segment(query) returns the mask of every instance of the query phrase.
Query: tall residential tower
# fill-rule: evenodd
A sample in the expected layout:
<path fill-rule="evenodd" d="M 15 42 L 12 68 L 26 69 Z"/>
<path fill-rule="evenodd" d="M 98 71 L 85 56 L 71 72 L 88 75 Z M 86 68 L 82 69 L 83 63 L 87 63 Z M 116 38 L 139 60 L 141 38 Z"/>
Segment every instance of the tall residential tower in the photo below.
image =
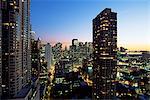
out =
<path fill-rule="evenodd" d="M 21 54 L 21 32 L 22 32 L 21 28 L 22 24 L 21 25 L 22 17 L 22 1 L 20 0 L 12 0 L 6 1 L 8 0 L 4 0 L 0 2 L 2 3 L 1 4 L 2 8 L 1 7 L 2 13 L 2 99 L 7 98 L 13 97 L 21 88 L 22 87 L 21 70 L 22 66 L 21 59 L 22 59 Z"/>
<path fill-rule="evenodd" d="M 0 37 L 2 36 L 2 39 L 0 39 L 2 42 L 0 53 L 2 49 L 2 75 L 1 74 L 2 78 L 2 99 L 6 99 L 13 98 L 18 96 L 17 94 L 29 83 L 28 80 L 30 80 L 31 66 L 30 56 L 31 57 L 29 50 L 30 51 L 29 39 L 30 29 L 30 4 L 30 0 L 1 0 L 0 3 L 0 10 L 2 21 L 2 25 L 0 25 L 0 29 L 2 29 L 2 33 Z"/>
<path fill-rule="evenodd" d="M 94 55 L 93 60 L 93 92 L 92 94 L 94 99 L 110 99 L 114 97 L 115 95 L 115 84 L 112 82 L 115 80 L 116 74 L 116 70 L 115 68 L 117 64 L 117 57 L 116 59 L 117 51 L 117 13 L 111 11 L 111 9 L 107 8 L 105 9 L 93 19 L 93 46 L 94 50 L 93 55 Z"/>

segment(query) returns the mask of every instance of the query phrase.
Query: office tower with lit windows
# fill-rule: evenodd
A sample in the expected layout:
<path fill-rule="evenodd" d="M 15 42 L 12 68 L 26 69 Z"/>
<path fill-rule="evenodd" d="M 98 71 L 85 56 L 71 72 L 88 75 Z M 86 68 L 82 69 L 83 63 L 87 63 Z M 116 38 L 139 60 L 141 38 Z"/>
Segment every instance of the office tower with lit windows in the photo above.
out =
<path fill-rule="evenodd" d="M 31 65 L 28 63 L 32 62 L 29 60 L 30 55 L 28 52 L 30 47 L 29 44 L 29 39 L 28 34 L 30 34 L 30 18 L 29 20 L 30 14 L 29 15 L 30 11 L 30 1 L 28 0 L 2 0 L 0 3 L 1 7 L 0 11 L 2 14 L 2 35 L 2 48 L 1 46 L 2 54 L 2 86 L 1 84 L 2 90 L 2 99 L 18 98 L 22 98 L 26 97 L 26 93 L 22 94 L 23 92 L 21 91 L 30 90 L 30 85 L 28 85 L 28 80 L 30 80 L 30 76 L 31 70 L 30 71 Z"/>
<path fill-rule="evenodd" d="M 2 3 L 1 4 L 2 8 L 1 7 L 2 13 L 2 99 L 8 98 L 12 98 L 13 96 L 17 94 L 22 87 L 22 81 L 21 77 L 22 77 L 21 69 L 22 67 L 22 63 L 21 58 L 22 60 L 21 53 L 21 36 L 22 28 L 21 30 L 22 22 L 21 24 L 22 18 L 22 6 L 21 6 L 22 1 L 20 0 L 16 0 L 10 1 L 4 0 L 0 2 Z"/>
<path fill-rule="evenodd" d="M 115 84 L 112 82 L 115 80 L 116 74 L 116 68 L 115 68 L 117 64 L 117 50 L 117 13 L 111 11 L 111 9 L 107 8 L 105 9 L 93 19 L 93 50 L 94 48 L 93 55 L 93 91 L 92 93 L 93 99 L 112 99 L 115 95 Z"/>

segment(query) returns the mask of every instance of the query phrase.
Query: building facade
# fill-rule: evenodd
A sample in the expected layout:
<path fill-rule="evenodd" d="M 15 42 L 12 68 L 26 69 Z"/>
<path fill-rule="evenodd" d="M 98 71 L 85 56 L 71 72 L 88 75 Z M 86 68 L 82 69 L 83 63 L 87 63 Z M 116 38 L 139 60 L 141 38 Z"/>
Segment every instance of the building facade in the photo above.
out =
<path fill-rule="evenodd" d="M 4 0 L 0 2 L 0 10 L 2 17 L 1 15 L 2 21 L 1 19 L 2 24 L 0 29 L 2 29 L 2 35 L 1 33 L 2 39 L 1 38 L 2 44 L 0 52 L 2 49 L 2 75 L 1 73 L 2 83 L 2 99 L 5 99 L 17 97 L 21 90 L 28 85 L 28 80 L 30 80 L 30 76 L 31 70 L 30 71 L 31 65 L 28 63 L 32 62 L 28 59 L 30 56 L 30 54 L 28 52 L 30 48 L 29 43 L 29 39 L 28 34 L 30 34 L 30 0 Z"/>
<path fill-rule="evenodd" d="M 13 1 L 3 1 L 1 2 L 2 7 L 1 11 L 2 9 L 2 98 L 12 97 L 20 90 L 22 86 L 21 77 L 21 70 L 22 66 L 21 59 L 21 42 L 20 44 L 21 38 L 21 31 L 22 22 L 21 24 L 22 16 L 22 11 L 21 6 L 22 8 L 21 0 L 15 0 Z"/>
<path fill-rule="evenodd" d="M 116 68 L 115 68 L 117 64 L 117 13 L 111 11 L 111 9 L 107 8 L 105 9 L 93 19 L 93 46 L 94 50 L 93 55 L 93 92 L 92 94 L 94 99 L 112 99 L 115 95 L 115 84 L 112 82 L 115 80 L 116 74 Z"/>
<path fill-rule="evenodd" d="M 51 43 L 47 43 L 45 46 L 45 58 L 47 62 L 47 66 L 48 68 L 46 69 L 49 69 L 52 63 L 52 48 L 50 44 Z"/>
<path fill-rule="evenodd" d="M 30 81 L 31 77 L 31 43 L 30 30 L 31 32 L 30 25 L 30 0 L 23 0 L 22 3 L 22 33 L 21 37 L 22 41 L 22 46 L 21 44 L 22 48 L 22 83 L 24 86 Z"/>
<path fill-rule="evenodd" d="M 32 47 L 31 51 L 32 57 L 31 55 L 32 60 L 32 64 L 31 62 L 32 68 L 32 76 L 37 77 L 39 77 L 40 71 L 40 50 L 41 46 L 41 42 L 38 38 L 38 40 L 33 40 L 32 42 L 31 49 Z"/>
<path fill-rule="evenodd" d="M 53 62 L 59 62 L 60 58 L 61 60 L 62 54 L 62 43 L 59 42 L 57 43 L 52 47 L 52 51 L 54 56 L 55 61 Z"/>
<path fill-rule="evenodd" d="M 66 58 L 61 58 L 63 59 L 60 59 L 58 63 L 55 64 L 55 76 L 54 74 L 55 82 L 56 84 L 63 83 L 63 81 L 65 78 L 66 74 L 72 71 L 72 63 L 70 59 Z"/>

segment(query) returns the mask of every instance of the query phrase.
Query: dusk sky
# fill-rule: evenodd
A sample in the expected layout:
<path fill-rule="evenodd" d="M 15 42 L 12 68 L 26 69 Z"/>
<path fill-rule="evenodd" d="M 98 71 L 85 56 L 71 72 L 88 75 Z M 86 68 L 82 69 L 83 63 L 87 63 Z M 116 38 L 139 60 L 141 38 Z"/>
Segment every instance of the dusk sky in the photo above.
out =
<path fill-rule="evenodd" d="M 49 42 L 53 44 L 57 42 L 61 42 L 65 44 L 66 45 L 70 43 L 73 38 L 76 38 L 83 42 L 88 41 L 92 41 L 92 19 L 96 17 L 103 9 L 107 8 L 111 8 L 113 12 L 117 12 L 118 24 L 118 46 L 123 46 L 128 48 L 132 50 L 150 50 L 150 29 L 147 28 L 150 27 L 150 0 L 31 0 L 31 16 L 32 30 L 36 32 L 36 36 L 41 38 L 43 40 L 41 41 Z"/>

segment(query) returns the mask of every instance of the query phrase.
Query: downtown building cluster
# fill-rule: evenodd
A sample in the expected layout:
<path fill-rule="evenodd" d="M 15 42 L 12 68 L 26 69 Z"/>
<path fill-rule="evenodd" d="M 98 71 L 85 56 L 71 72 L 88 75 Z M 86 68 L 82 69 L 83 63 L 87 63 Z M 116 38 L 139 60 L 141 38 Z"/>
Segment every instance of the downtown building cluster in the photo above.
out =
<path fill-rule="evenodd" d="M 89 59 L 91 58 L 92 60 L 93 47 L 92 42 L 79 42 L 78 39 L 74 39 L 73 38 L 72 43 L 69 48 L 68 50 L 66 46 L 64 50 L 62 48 L 62 43 L 59 43 L 61 42 L 55 44 L 52 48 L 52 55 L 53 55 L 51 59 L 53 65 L 54 63 L 55 67 L 55 73 L 57 77 L 57 73 L 59 74 L 63 74 L 63 72 L 66 73 L 73 72 L 71 71 L 78 69 L 76 68 L 81 67 L 83 59 L 89 58 Z M 56 79 L 57 81 L 57 78 Z"/>
<path fill-rule="evenodd" d="M 115 83 L 116 85 L 116 97 L 123 99 L 129 98 L 130 99 L 149 99 L 150 97 L 150 52 L 146 51 L 128 51 L 125 49 L 121 47 L 118 51 L 117 56 L 118 63 L 117 66 L 117 74 Z"/>
<path fill-rule="evenodd" d="M 69 49 L 70 50 L 64 49 L 66 50 L 62 51 L 62 44 L 58 43 L 53 47 L 54 59 L 58 59 L 55 63 L 55 70 L 53 82 L 52 91 L 53 98 L 70 98 L 75 99 L 79 98 L 86 99 L 84 98 L 103 99 L 111 99 L 116 98 L 116 89 L 115 82 L 117 70 L 117 13 L 111 11 L 111 9 L 107 8 L 106 7 L 99 15 L 98 14 L 94 20 L 93 18 L 93 43 L 91 42 L 79 42 L 77 38 L 72 40 L 72 44 Z M 90 95 L 84 91 L 83 93 L 82 89 L 89 91 Z M 81 93 L 78 91 L 82 91 L 82 93 Z M 79 93 L 78 95 L 77 90 Z"/>
<path fill-rule="evenodd" d="M 85 82 L 80 73 L 79 70 L 82 66 L 83 60 L 87 58 L 92 59 L 93 47 L 92 42 L 81 42 L 77 40 L 79 39 L 74 39 L 73 38 L 72 43 L 69 47 L 69 49 L 68 50 L 66 46 L 63 50 L 62 47 L 62 43 L 56 43 L 52 48 L 53 59 L 52 62 L 54 65 L 54 72 L 53 76 L 54 76 L 51 80 L 51 92 L 49 92 L 51 96 L 50 97 L 50 98 L 59 99 L 68 99 L 73 98 L 71 99 L 83 98 L 87 96 L 85 95 L 88 95 L 87 98 L 90 98 L 91 92 L 87 92 L 89 91 L 91 87 L 90 88 L 86 82 Z"/>

